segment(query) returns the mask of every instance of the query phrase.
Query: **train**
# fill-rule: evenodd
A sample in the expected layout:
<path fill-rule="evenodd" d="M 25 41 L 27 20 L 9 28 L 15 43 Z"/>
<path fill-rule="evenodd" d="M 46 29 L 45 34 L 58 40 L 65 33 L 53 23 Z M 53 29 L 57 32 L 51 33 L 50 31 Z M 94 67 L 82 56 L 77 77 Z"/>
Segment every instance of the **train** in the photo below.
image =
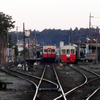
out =
<path fill-rule="evenodd" d="M 75 63 L 76 59 L 76 47 L 71 45 L 66 45 L 61 47 L 60 48 L 60 61 L 62 62 L 71 63 Z"/>
<path fill-rule="evenodd" d="M 65 45 L 59 48 L 59 55 L 57 54 L 57 50 L 56 46 L 49 45 L 47 46 L 43 46 L 43 53 L 42 58 L 43 56 L 43 61 L 59 61 L 69 63 L 75 63 L 76 59 L 76 47 L 71 45 Z"/>
<path fill-rule="evenodd" d="M 56 57 L 56 46 L 49 45 L 47 46 L 43 46 L 43 55 L 42 56 L 44 61 L 52 61 L 50 60 L 55 61 Z"/>

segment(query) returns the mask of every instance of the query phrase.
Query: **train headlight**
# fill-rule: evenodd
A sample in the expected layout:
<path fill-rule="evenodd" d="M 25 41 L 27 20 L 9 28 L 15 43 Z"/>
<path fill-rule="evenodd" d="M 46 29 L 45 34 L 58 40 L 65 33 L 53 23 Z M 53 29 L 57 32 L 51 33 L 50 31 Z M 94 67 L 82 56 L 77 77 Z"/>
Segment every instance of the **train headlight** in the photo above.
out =
<path fill-rule="evenodd" d="M 70 54 L 66 54 L 67 57 L 70 57 Z"/>

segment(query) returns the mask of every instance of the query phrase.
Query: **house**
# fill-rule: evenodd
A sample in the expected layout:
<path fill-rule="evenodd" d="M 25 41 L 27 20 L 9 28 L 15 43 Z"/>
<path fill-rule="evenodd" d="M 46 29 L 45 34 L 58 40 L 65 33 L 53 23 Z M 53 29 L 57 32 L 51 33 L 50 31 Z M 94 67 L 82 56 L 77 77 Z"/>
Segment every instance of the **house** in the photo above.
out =
<path fill-rule="evenodd" d="M 77 49 L 76 47 L 77 51 L 76 49 L 77 53 L 77 58 L 80 58 L 78 59 L 83 58 L 89 60 L 94 60 L 98 62 L 99 60 L 100 62 L 100 51 L 99 53 L 100 49 L 100 37 L 93 37 L 89 39 L 88 37 L 87 40 L 84 42 L 71 42 L 76 45 L 77 45 Z"/>
<path fill-rule="evenodd" d="M 3 43 L 0 42 L 0 63 L 14 62 L 14 57 L 15 59 L 14 53 L 14 49 L 12 48 L 8 48 L 4 47 Z"/>

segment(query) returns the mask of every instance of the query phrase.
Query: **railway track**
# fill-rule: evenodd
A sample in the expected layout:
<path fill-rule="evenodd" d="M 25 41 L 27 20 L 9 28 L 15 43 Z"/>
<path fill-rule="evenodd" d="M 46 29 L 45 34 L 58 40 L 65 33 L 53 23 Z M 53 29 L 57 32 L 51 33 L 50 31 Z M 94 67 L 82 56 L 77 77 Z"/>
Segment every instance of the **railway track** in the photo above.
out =
<path fill-rule="evenodd" d="M 66 98 L 69 100 L 69 98 L 67 98 L 67 94 L 68 95 L 74 91 L 75 90 L 81 87 L 85 84 L 87 83 L 87 78 L 85 74 L 74 68 L 70 66 L 71 69 L 75 71 L 74 73 L 77 72 L 79 76 L 80 74 L 83 79 L 78 86 L 76 86 L 70 89 L 69 91 L 65 92 Z M 58 100 L 62 98 L 62 95 L 60 95 L 60 96 L 54 99 L 54 100 Z M 77 98 L 76 100 L 78 100 Z M 68 67 L 68 66 L 67 65 L 67 67 Z M 71 95 L 71 97 L 72 97 L 72 96 Z"/>
<path fill-rule="evenodd" d="M 87 83 L 90 83 L 90 85 L 93 80 L 94 84 L 92 85 L 96 86 L 97 86 L 96 89 L 94 89 L 94 91 L 85 99 L 88 100 L 99 100 L 100 98 L 100 84 L 99 86 L 100 82 L 100 75 L 94 71 L 92 71 L 92 70 L 88 68 L 89 69 L 85 68 L 84 69 L 84 65 L 83 67 L 79 67 L 94 74 L 99 77 L 92 80 Z M 98 87 L 97 85 L 97 83 L 95 82 L 99 81 L 98 83 Z"/>
<path fill-rule="evenodd" d="M 99 100 L 100 98 L 100 87 L 98 88 L 91 94 L 89 95 L 91 96 L 87 96 L 89 97 L 85 100 Z"/>
<path fill-rule="evenodd" d="M 49 100 L 53 100 L 55 97 L 60 95 L 61 93 L 64 99 L 65 100 L 66 100 L 66 98 L 62 87 L 60 83 L 59 79 L 57 75 L 56 70 L 54 67 L 54 65 L 45 65 L 45 67 L 43 69 L 41 76 L 39 77 L 33 75 L 25 74 L 27 73 L 16 71 L 18 70 L 10 69 L 9 67 L 3 70 L 5 72 L 10 74 L 14 76 L 16 76 L 22 79 L 24 79 L 30 82 L 34 85 L 33 90 L 33 100 L 36 100 L 38 96 L 39 100 L 41 97 L 41 100 L 46 100 L 44 99 Z M 54 80 L 56 82 L 53 82 Z M 48 79 L 43 79 L 46 78 Z M 48 73 L 49 71 L 49 75 Z M 53 81 L 51 81 L 52 79 Z M 49 66 L 51 67 L 48 67 Z"/>
<path fill-rule="evenodd" d="M 58 67 L 57 65 L 51 64 L 47 64 L 40 67 L 40 66 L 39 66 L 36 71 L 39 71 L 38 73 L 34 72 L 32 73 L 19 70 L 13 68 L 9 68 L 5 70 L 7 73 L 8 69 L 9 71 L 8 73 L 12 74 L 28 81 L 32 83 L 33 85 L 33 91 L 32 89 L 33 95 L 33 100 L 37 100 L 37 97 L 40 100 L 100 100 L 96 98 L 100 96 L 97 95 L 100 94 L 100 75 L 95 72 L 92 71 L 86 68 L 77 66 L 72 66 Z M 73 79 L 71 79 L 71 77 L 76 78 L 75 80 Z M 40 70 L 39 68 L 40 68 L 42 69 Z"/>
<path fill-rule="evenodd" d="M 68 100 L 86 100 L 84 99 L 88 98 L 88 95 L 89 97 L 91 93 L 92 94 L 100 85 L 99 86 L 100 82 L 99 78 L 100 80 L 100 75 L 99 75 L 96 73 L 92 71 L 86 70 L 88 69 L 81 68 L 74 66 L 73 67 L 69 66 L 72 68 L 81 73 L 82 73 L 85 78 L 85 82 L 84 80 L 83 84 L 81 84 L 73 88 L 67 92 L 65 94 Z M 60 95 L 57 99 L 56 97 L 56 100 L 61 98 L 61 97 Z M 94 83 L 98 83 L 98 85 L 96 84 Z"/>

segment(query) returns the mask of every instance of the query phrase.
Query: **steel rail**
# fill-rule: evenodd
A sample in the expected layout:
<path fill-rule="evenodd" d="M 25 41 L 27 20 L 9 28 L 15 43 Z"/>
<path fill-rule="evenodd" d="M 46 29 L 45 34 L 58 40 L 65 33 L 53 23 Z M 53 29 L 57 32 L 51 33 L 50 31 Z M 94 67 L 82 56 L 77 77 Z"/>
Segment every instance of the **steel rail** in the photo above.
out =
<path fill-rule="evenodd" d="M 36 90 L 33 100 L 35 100 L 38 92 L 39 90 L 39 88 L 43 79 L 44 74 L 46 69 L 46 65 L 44 69 L 41 77 L 38 85 L 36 89 Z"/>
<path fill-rule="evenodd" d="M 100 75 L 93 71 L 90 71 L 85 68 L 80 67 L 78 65 L 79 68 L 83 68 L 82 69 L 92 73 L 93 74 L 94 74 L 100 78 Z M 87 98 L 86 100 L 89 100 L 94 94 L 95 96 L 95 92 L 96 94 L 99 89 L 100 91 L 100 87 L 98 88 L 88 97 Z"/>
<path fill-rule="evenodd" d="M 8 71 L 2 70 L 0 70 L 11 75 L 17 77 L 21 79 L 23 79 L 33 84 L 37 90 L 37 84 L 31 80 L 29 79 L 27 79 L 21 76 L 13 74 L 14 73 L 9 73 Z M 35 93 L 37 92 L 36 90 Z"/>
<path fill-rule="evenodd" d="M 22 74 L 32 77 L 33 77 L 40 80 L 40 77 L 34 76 L 36 75 L 31 75 L 21 72 L 20 72 L 16 70 L 16 71 L 12 69 L 8 69 Z M 56 85 L 56 88 L 60 87 L 57 85 L 59 84 L 56 84 L 56 83 L 49 80 L 43 78 L 43 80 L 52 84 Z"/>
<path fill-rule="evenodd" d="M 94 93 L 97 93 L 100 89 L 100 87 L 98 88 L 87 98 L 85 99 L 88 100 L 93 96 L 96 94 Z"/>
<path fill-rule="evenodd" d="M 100 77 L 100 75 L 93 71 L 90 71 L 85 68 L 84 68 L 77 66 L 80 68 L 89 72 L 90 72 L 95 75 L 99 77 Z"/>
<path fill-rule="evenodd" d="M 46 65 L 45 67 L 42 74 L 41 78 L 39 78 L 40 80 L 38 85 L 36 85 L 36 90 L 34 95 L 33 100 L 36 100 L 37 95 L 39 90 L 39 88 L 43 79 L 44 74 L 46 70 Z M 13 70 L 12 71 L 19 73 L 21 72 Z M 25 73 L 21 73 L 21 74 L 26 75 Z M 11 70 L 10 68 L 9 70 Z M 28 76 L 29 76 L 29 75 L 28 74 Z"/>
<path fill-rule="evenodd" d="M 73 88 L 67 92 L 66 91 L 65 96 L 77 89 L 83 86 L 87 83 L 88 79 L 86 75 L 80 71 L 70 66 L 70 67 L 78 72 L 84 76 L 85 80 L 83 83 Z M 55 100 L 59 99 L 63 96 L 61 95 L 56 98 L 53 100 Z"/>
<path fill-rule="evenodd" d="M 57 80 L 62 93 L 62 95 L 64 99 L 65 100 L 67 100 L 67 97 L 66 99 L 65 94 L 60 82 L 55 69 L 53 65 L 54 72 L 56 76 L 56 78 Z M 53 99 L 56 100 L 56 99 L 57 98 Z"/>
<path fill-rule="evenodd" d="M 37 85 L 32 81 L 30 81 L 34 83 L 36 88 L 35 93 L 33 99 L 33 100 L 37 100 L 36 99 L 40 85 L 43 79 L 44 74 L 46 69 L 46 65 L 44 69 L 41 77 L 38 85 Z M 12 70 L 9 71 L 13 71 L 19 73 L 18 71 Z M 27 75 L 24 73 L 20 73 L 20 74 Z M 25 79 L 28 80 L 30 79 Z M 19 77 L 20 77 L 20 76 L 19 75 Z"/>

